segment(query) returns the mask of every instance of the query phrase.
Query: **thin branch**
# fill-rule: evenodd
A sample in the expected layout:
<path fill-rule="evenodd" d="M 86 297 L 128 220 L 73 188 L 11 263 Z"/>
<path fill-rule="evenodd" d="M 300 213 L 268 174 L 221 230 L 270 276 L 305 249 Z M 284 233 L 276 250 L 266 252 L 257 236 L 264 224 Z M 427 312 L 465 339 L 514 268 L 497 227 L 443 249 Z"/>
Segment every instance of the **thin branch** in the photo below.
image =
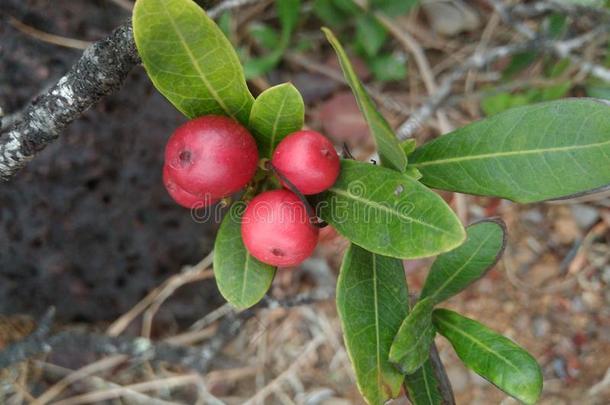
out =
<path fill-rule="evenodd" d="M 562 41 L 539 38 L 535 37 L 525 42 L 491 48 L 481 53 L 476 52 L 461 65 L 449 72 L 443 79 L 436 92 L 429 97 L 426 102 L 415 111 L 397 130 L 397 135 L 400 140 L 404 140 L 412 136 L 423 124 L 446 100 L 451 92 L 453 84 L 464 77 L 469 70 L 479 70 L 502 58 L 524 52 L 536 50 L 545 50 L 554 52 L 558 57 L 568 57 L 574 62 L 578 62 L 579 67 L 604 80 L 610 81 L 610 71 L 605 68 L 585 61 L 570 53 L 575 49 L 581 48 L 589 41 L 609 29 L 609 26 L 602 26 L 593 31 L 574 38 Z"/>
<path fill-rule="evenodd" d="M 558 13 L 568 15 L 575 18 L 581 18 L 585 15 L 597 20 L 607 21 L 610 17 L 610 12 L 602 6 L 598 7 L 592 7 L 575 3 L 567 2 L 562 2 L 550 0 L 537 1 L 537 2 L 517 4 L 509 8 L 509 12 L 513 15 L 520 18 L 534 18 L 546 15 L 552 13 Z"/>
<path fill-rule="evenodd" d="M 47 91 L 35 98 L 19 115 L 12 118 L 0 120 L 0 182 L 9 180 L 42 150 L 57 138 L 64 129 L 103 97 L 112 93 L 119 89 L 130 71 L 141 62 L 134 41 L 130 20 L 119 27 L 106 38 L 88 46 L 81 57 L 59 81 Z M 227 10 L 257 2 L 261 0 L 226 0 L 207 12 L 213 18 Z M 71 45 L 81 47 L 84 43 L 74 41 Z M 66 38 L 58 38 L 64 46 Z M 48 41 L 48 33 L 43 33 Z"/>
<path fill-rule="evenodd" d="M 13 17 L 9 17 L 9 23 L 15 28 L 23 33 L 41 41 L 64 47 L 83 50 L 90 46 L 91 42 L 66 37 L 48 33 L 27 25 Z"/>
<path fill-rule="evenodd" d="M 443 402 L 443 405 L 455 405 L 455 400 L 452 387 L 444 366 L 441 360 L 435 343 L 433 343 L 431 347 L 430 358 L 431 363 L 436 377 L 439 383 L 439 390 L 441 394 Z"/>
<path fill-rule="evenodd" d="M 102 97 L 115 91 L 121 86 L 129 71 L 140 62 L 135 46 L 131 24 L 128 22 L 118 28 L 107 38 L 95 43 L 86 49 L 81 57 L 65 76 L 47 92 L 39 96 L 24 110 L 22 119 L 9 128 L 8 132 L 0 138 L 0 181 L 7 181 L 39 152 L 56 139 L 62 130 Z"/>
<path fill-rule="evenodd" d="M 48 335 L 52 318 L 52 313 L 43 318 L 38 329 L 27 338 L 10 346 L 0 353 L 0 370 L 40 354 L 48 353 L 61 347 L 77 347 L 82 351 L 105 355 L 126 355 L 132 358 L 154 362 L 163 362 L 175 364 L 201 372 L 206 372 L 217 354 L 227 341 L 237 333 L 243 323 L 251 314 L 246 314 L 240 317 L 232 316 L 226 318 L 220 323 L 217 333 L 204 344 L 200 346 L 190 347 L 178 346 L 165 343 L 157 343 L 145 338 L 135 338 L 120 336 L 110 336 L 101 334 L 72 331 L 64 331 L 54 335 Z"/>
<path fill-rule="evenodd" d="M 439 86 L 437 91 L 430 96 L 425 103 L 416 110 L 397 130 L 397 136 L 401 141 L 411 137 L 423 124 L 442 104 L 450 94 L 454 83 L 464 77 L 469 70 L 474 69 L 481 69 L 493 62 L 501 58 L 537 48 L 541 45 L 539 41 L 530 41 L 525 43 L 511 44 L 489 49 L 482 53 L 475 53 L 466 60 L 463 64 L 458 66 L 444 77 Z"/>

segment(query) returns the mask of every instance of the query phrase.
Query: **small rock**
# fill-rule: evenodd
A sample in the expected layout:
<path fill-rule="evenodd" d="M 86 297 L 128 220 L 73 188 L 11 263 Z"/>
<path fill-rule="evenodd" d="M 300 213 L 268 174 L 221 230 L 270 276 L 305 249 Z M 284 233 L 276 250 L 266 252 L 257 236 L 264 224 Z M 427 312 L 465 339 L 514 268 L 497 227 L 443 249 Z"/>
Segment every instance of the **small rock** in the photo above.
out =
<path fill-rule="evenodd" d="M 601 278 L 603 281 L 605 283 L 610 285 L 610 265 L 608 265 L 603 268 Z"/>
<path fill-rule="evenodd" d="M 564 358 L 562 357 L 555 357 L 552 362 L 553 371 L 554 371 L 557 377 L 563 380 L 567 379 L 568 378 L 568 374 L 566 368 L 566 363 Z"/>
<path fill-rule="evenodd" d="M 521 216 L 523 220 L 536 224 L 542 223 L 545 219 L 543 214 L 537 209 L 533 209 L 522 212 Z"/>
<path fill-rule="evenodd" d="M 434 31 L 442 35 L 449 36 L 454 36 L 464 31 L 471 31 L 477 29 L 480 25 L 480 18 L 476 11 L 470 6 L 460 0 L 423 0 L 422 7 Z"/>
<path fill-rule="evenodd" d="M 546 318 L 541 316 L 537 316 L 533 321 L 532 327 L 534 336 L 539 337 L 543 337 L 548 334 L 551 328 L 551 324 Z"/>
<path fill-rule="evenodd" d="M 587 230 L 592 226 L 599 220 L 600 216 L 598 210 L 588 205 L 582 204 L 575 204 L 570 206 L 574 219 L 578 225 L 582 230 Z"/>

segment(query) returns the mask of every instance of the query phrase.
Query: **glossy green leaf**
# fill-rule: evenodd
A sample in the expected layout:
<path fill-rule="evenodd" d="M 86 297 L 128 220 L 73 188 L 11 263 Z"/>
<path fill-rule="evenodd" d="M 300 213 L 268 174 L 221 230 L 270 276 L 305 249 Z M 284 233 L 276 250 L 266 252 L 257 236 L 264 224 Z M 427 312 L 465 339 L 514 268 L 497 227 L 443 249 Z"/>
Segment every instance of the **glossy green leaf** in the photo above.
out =
<path fill-rule="evenodd" d="M 276 268 L 261 262 L 248 253 L 243 243 L 241 235 L 241 220 L 245 206 L 239 203 L 234 203 L 223 220 L 215 240 L 213 266 L 216 283 L 223 297 L 230 303 L 236 307 L 242 309 L 250 307 L 260 301 L 268 290 L 272 282 Z"/>
<path fill-rule="evenodd" d="M 405 381 L 404 385 L 407 392 L 407 395 L 412 405 L 443 405 L 443 398 L 438 385 L 438 381 L 435 375 L 431 360 L 427 359 L 423 364 L 416 372 L 405 377 Z"/>
<path fill-rule="evenodd" d="M 431 268 L 419 299 L 430 298 L 437 304 L 455 295 L 483 276 L 490 269 L 495 265 L 501 256 L 505 247 L 506 239 L 506 232 L 504 223 L 500 220 L 485 220 L 472 225 L 466 229 L 467 235 L 466 241 L 456 249 L 438 256 Z"/>
<path fill-rule="evenodd" d="M 435 302 L 430 298 L 425 298 L 417 303 L 408 315 L 401 325 L 399 330 L 395 337 L 390 351 L 389 358 L 390 362 L 394 363 L 403 374 L 411 374 L 421 367 L 424 362 L 428 359 L 430 352 L 430 348 L 436 333 L 432 321 L 432 313 Z"/>
<path fill-rule="evenodd" d="M 415 139 L 411 138 L 401 142 L 400 144 L 405 154 L 408 156 L 415 151 L 416 147 L 417 147 L 417 143 Z"/>
<path fill-rule="evenodd" d="M 433 314 L 433 321 L 439 333 L 448 339 L 463 362 L 470 368 L 508 394 L 527 404 L 534 404 L 540 396 L 543 382 L 541 369 L 534 358 L 522 348 L 507 338 L 495 332 L 478 322 L 462 316 L 455 312 L 444 309 L 436 309 Z"/>
<path fill-rule="evenodd" d="M 402 375 L 388 360 L 388 354 L 394 337 L 407 313 L 408 305 L 408 293 L 405 276 L 401 261 L 372 253 L 352 244 L 345 254 L 337 283 L 337 307 L 341 322 L 346 347 L 354 369 L 359 389 L 369 404 L 384 404 L 387 400 L 398 396 L 403 379 Z"/>
<path fill-rule="evenodd" d="M 135 41 L 144 66 L 155 87 L 178 109 L 190 118 L 208 114 L 218 114 L 231 116 L 247 125 L 253 98 L 247 87 L 241 65 L 233 47 L 219 28 L 193 0 L 138 0 L 134 6 L 133 23 Z"/>
<path fill-rule="evenodd" d="M 416 168 L 412 166 L 407 166 L 405 173 L 405 175 L 406 175 L 414 179 L 414 180 L 418 180 L 422 178 L 422 175 L 420 171 Z"/>
<path fill-rule="evenodd" d="M 342 46 L 332 32 L 328 28 L 323 28 L 324 33 L 336 52 L 344 75 L 353 92 L 359 106 L 376 141 L 379 154 L 383 165 L 404 172 L 407 163 L 407 159 L 393 131 L 385 119 L 378 111 L 357 76 Z"/>
<path fill-rule="evenodd" d="M 610 183 L 610 105 L 591 99 L 567 99 L 513 109 L 474 123 L 443 136 L 419 148 L 410 157 L 411 163 L 423 173 L 422 182 L 431 187 L 471 194 L 503 197 L 514 201 L 526 203 L 573 196 L 606 186 Z"/>
<path fill-rule="evenodd" d="M 464 229 L 456 216 L 440 196 L 406 175 L 386 168 L 366 163 L 349 160 L 344 160 L 341 164 L 341 172 L 335 184 L 328 190 L 319 196 L 320 200 L 317 205 L 318 213 L 323 219 L 335 227 L 337 231 L 354 243 L 375 253 L 398 258 L 414 258 L 430 256 L 450 250 L 461 244 L 465 237 Z"/>
<path fill-rule="evenodd" d="M 304 123 L 304 103 L 300 93 L 291 83 L 285 83 L 269 88 L 259 95 L 255 101 L 251 111 L 249 128 L 253 131 L 253 134 L 257 141 L 261 157 L 271 157 L 273 151 L 277 145 L 285 136 L 302 128 Z"/>

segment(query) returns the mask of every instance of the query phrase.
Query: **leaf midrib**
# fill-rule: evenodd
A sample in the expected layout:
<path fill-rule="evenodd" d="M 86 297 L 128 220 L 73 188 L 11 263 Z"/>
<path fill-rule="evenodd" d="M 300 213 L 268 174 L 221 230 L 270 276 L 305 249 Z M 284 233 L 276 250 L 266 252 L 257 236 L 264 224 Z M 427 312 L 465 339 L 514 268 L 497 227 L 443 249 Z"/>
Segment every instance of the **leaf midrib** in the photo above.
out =
<path fill-rule="evenodd" d="M 430 404 L 434 404 L 434 402 L 432 398 L 432 394 L 430 388 L 427 376 L 427 371 L 426 373 L 425 367 L 422 367 L 422 371 L 425 387 L 427 396 Z"/>
<path fill-rule="evenodd" d="M 588 149 L 609 145 L 610 145 L 610 140 L 602 142 L 583 145 L 576 145 L 561 147 L 557 147 L 536 149 L 488 153 L 475 155 L 463 156 L 426 161 L 418 163 L 416 161 L 410 164 L 416 168 L 420 167 L 460 162 L 493 158 L 501 158 L 513 156 L 536 154 L 541 154 L 559 152 L 568 152 L 577 150 Z"/>
<path fill-rule="evenodd" d="M 247 280 L 249 268 L 250 260 L 250 254 L 246 252 L 245 254 L 244 271 L 242 282 L 242 286 L 240 298 L 240 300 L 244 305 L 244 298 L 246 290 Z"/>
<path fill-rule="evenodd" d="M 372 253 L 373 286 L 374 298 L 375 326 L 376 338 L 376 347 L 377 377 L 377 382 L 378 387 L 382 387 L 382 377 L 380 343 L 379 316 L 378 307 L 378 288 L 376 255 Z"/>
<path fill-rule="evenodd" d="M 360 197 L 354 195 L 346 191 L 332 187 L 329 191 L 344 197 L 358 201 L 364 204 L 392 214 L 397 217 L 405 219 L 405 220 L 414 222 L 426 227 L 430 228 L 447 235 L 452 235 L 451 232 L 431 224 L 414 218 L 400 213 L 374 201 Z"/>
<path fill-rule="evenodd" d="M 228 108 L 225 104 L 222 99 L 211 85 L 207 79 L 204 73 L 199 66 L 195 57 L 190 49 L 187 45 L 186 40 L 179 29 L 172 15 L 168 10 L 164 0 L 161 0 L 160 3 L 164 11 L 176 33 L 180 40 L 179 42 L 187 54 L 193 66 L 199 75 L 202 81 L 208 90 L 215 100 L 221 107 L 225 112 L 228 115 L 235 118 L 234 114 L 230 112 Z"/>
<path fill-rule="evenodd" d="M 516 371 L 520 374 L 522 374 L 520 369 L 513 363 L 508 359 L 486 345 L 476 338 L 470 334 L 453 325 L 447 321 L 443 320 L 441 317 L 437 316 L 437 321 L 443 324 L 466 338 L 471 340 L 474 343 L 482 348 L 486 351 L 496 356 L 512 367 Z"/>
<path fill-rule="evenodd" d="M 446 280 L 430 297 L 436 300 L 439 294 L 462 272 L 479 252 L 485 244 L 494 235 L 491 234 L 478 246 L 476 250 L 461 267 L 448 278 Z"/>
<path fill-rule="evenodd" d="M 273 124 L 272 127 L 272 132 L 271 141 L 269 147 L 269 151 L 268 156 L 272 155 L 274 149 L 274 145 L 277 134 L 277 127 L 284 110 L 288 96 L 288 92 L 284 92 L 284 94 Z"/>

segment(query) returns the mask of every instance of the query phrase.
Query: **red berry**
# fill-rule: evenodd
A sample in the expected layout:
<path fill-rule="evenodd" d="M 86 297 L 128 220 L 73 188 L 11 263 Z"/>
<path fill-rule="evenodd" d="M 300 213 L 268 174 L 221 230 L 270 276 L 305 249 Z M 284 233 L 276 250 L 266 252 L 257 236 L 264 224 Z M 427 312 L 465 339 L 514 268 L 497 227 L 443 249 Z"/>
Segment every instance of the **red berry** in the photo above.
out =
<path fill-rule="evenodd" d="M 335 182 L 339 174 L 340 168 L 339 158 L 331 142 L 320 133 L 308 130 L 302 130 L 289 135 L 280 142 L 275 151 L 272 158 L 272 163 L 278 172 L 285 177 L 303 194 L 307 195 L 319 193 L 331 187 Z M 282 181 L 283 185 L 289 188 L 287 184 Z"/>
<path fill-rule="evenodd" d="M 318 229 L 310 223 L 306 207 L 293 192 L 285 190 L 274 190 L 262 193 L 255 197 L 248 205 L 242 219 L 242 238 L 247 249 L 254 257 L 265 263 L 276 266 L 295 266 L 303 261 L 311 255 L 316 246 L 318 238 Z"/>
<path fill-rule="evenodd" d="M 247 129 L 234 120 L 227 117 L 208 115 L 190 121 L 178 128 L 170 138 L 167 144 L 165 152 L 165 162 L 172 179 L 185 190 L 195 195 L 209 195 L 214 198 L 221 198 L 238 191 L 248 183 L 256 172 L 258 161 L 258 153 L 255 141 Z"/>
<path fill-rule="evenodd" d="M 202 208 L 212 204 L 219 200 L 208 195 L 199 196 L 190 193 L 175 183 L 170 174 L 166 164 L 163 169 L 163 182 L 167 191 L 174 201 L 183 207 L 191 209 L 196 208 Z"/>

